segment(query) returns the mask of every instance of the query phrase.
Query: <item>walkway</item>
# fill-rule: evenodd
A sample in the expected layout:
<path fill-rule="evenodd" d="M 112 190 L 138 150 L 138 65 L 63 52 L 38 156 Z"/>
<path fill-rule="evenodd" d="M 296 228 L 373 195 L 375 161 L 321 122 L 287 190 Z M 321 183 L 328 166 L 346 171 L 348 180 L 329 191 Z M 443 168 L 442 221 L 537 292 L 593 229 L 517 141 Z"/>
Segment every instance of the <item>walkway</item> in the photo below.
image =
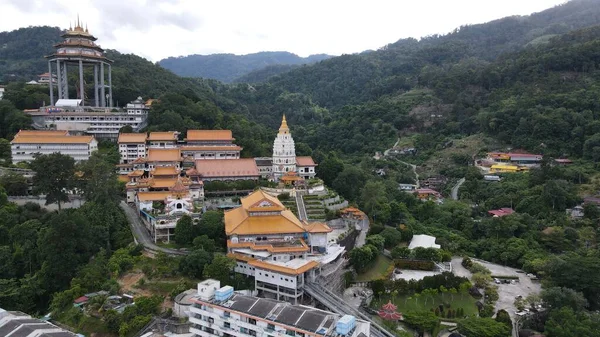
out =
<path fill-rule="evenodd" d="M 296 192 L 296 196 L 295 196 L 298 212 L 298 216 L 299 220 L 303 220 L 308 221 L 308 218 L 304 202 L 302 196 L 301 192 Z"/>
<path fill-rule="evenodd" d="M 417 172 L 417 166 L 413 164 L 411 164 L 407 162 L 401 161 L 399 160 L 400 163 L 407 165 L 411 167 L 413 172 L 415 176 L 415 185 L 416 185 L 418 189 L 420 186 L 419 174 Z"/>
<path fill-rule="evenodd" d="M 465 181 L 465 178 L 461 178 L 452 188 L 451 192 L 451 196 L 453 200 L 458 200 L 458 193 L 459 189 Z"/>
<path fill-rule="evenodd" d="M 140 219 L 138 215 L 136 210 L 128 205 L 123 201 L 121 201 L 120 206 L 122 208 L 130 223 L 130 225 L 135 242 L 144 246 L 145 250 L 152 254 L 162 252 L 168 255 L 187 255 L 189 252 L 172 249 L 160 247 L 155 244 L 151 238 L 145 226 Z"/>
<path fill-rule="evenodd" d="M 391 333 L 381 326 L 372 320 L 370 316 L 353 307 L 347 303 L 341 298 L 326 288 L 316 283 L 306 283 L 304 290 L 308 294 L 315 300 L 322 304 L 330 310 L 342 315 L 348 314 L 356 316 L 358 318 L 362 319 L 371 323 L 371 332 L 370 336 L 379 337 L 394 337 L 395 335 Z"/>

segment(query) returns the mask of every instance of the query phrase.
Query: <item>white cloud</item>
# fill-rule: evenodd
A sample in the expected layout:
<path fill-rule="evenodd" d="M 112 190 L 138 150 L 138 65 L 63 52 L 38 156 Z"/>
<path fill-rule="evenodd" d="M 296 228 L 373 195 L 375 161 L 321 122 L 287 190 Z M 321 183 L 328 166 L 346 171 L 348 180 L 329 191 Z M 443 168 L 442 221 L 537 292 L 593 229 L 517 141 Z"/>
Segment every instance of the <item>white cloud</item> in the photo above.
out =
<path fill-rule="evenodd" d="M 339 54 L 358 52 L 369 49 L 375 49 L 406 37 L 419 37 L 439 33 L 444 34 L 462 25 L 480 23 L 512 15 L 525 15 L 545 9 L 564 2 L 564 0 L 424 0 L 418 1 L 396 0 L 329 0 L 282 1 L 278 0 L 226 0 L 212 1 L 190 0 L 0 0 L 0 30 L 4 31 L 32 25 L 47 25 L 65 28 L 79 16 L 88 25 L 90 32 L 96 35 L 104 48 L 116 49 L 125 53 L 134 53 L 155 61 L 166 57 L 193 54 L 228 53 L 243 54 L 261 51 L 289 51 L 304 56 L 317 53 Z"/>

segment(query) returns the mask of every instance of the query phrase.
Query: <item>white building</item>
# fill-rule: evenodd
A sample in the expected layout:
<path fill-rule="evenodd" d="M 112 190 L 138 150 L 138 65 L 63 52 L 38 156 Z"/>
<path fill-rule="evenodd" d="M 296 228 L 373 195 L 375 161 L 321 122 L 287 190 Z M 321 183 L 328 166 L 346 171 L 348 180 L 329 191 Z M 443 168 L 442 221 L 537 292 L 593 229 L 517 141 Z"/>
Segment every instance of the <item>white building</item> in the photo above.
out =
<path fill-rule="evenodd" d="M 146 141 L 147 137 L 146 133 L 120 133 L 119 136 L 118 141 L 120 157 L 120 164 L 127 164 L 132 162 L 139 158 L 146 158 L 147 154 L 147 150 Z"/>
<path fill-rule="evenodd" d="M 113 108 L 105 108 L 81 106 L 81 100 L 64 100 L 61 107 L 58 101 L 55 106 L 47 106 L 34 111 L 26 111 L 32 118 L 34 128 L 43 129 L 51 128 L 53 129 L 84 133 L 91 135 L 98 139 L 107 139 L 115 141 L 118 139 L 120 129 L 125 126 L 130 126 L 135 133 L 147 126 L 148 106 L 140 103 L 136 100 L 129 104 L 125 110 Z"/>
<path fill-rule="evenodd" d="M 274 142 L 273 149 L 273 163 L 272 161 L 273 168 L 272 170 L 275 180 L 279 180 L 286 172 L 296 172 L 296 158 L 294 141 L 292 137 L 284 114 L 278 134 Z"/>
<path fill-rule="evenodd" d="M 365 337 L 370 336 L 370 323 L 348 315 L 341 315 L 307 306 L 295 305 L 285 302 L 237 294 L 231 286 L 220 287 L 219 281 L 209 279 L 198 284 L 198 296 L 192 300 L 193 304 L 190 310 L 189 319 L 192 324 L 190 331 L 198 337 L 221 336 L 225 337 L 238 336 L 242 337 L 253 336 L 281 337 L 286 336 L 309 337 L 335 336 L 344 337 Z"/>
<path fill-rule="evenodd" d="M 54 131 L 20 130 L 11 142 L 12 163 L 26 162 L 33 161 L 35 154 L 51 154 L 56 152 L 70 156 L 77 162 L 89 159 L 92 153 L 98 149 L 98 144 L 93 136 L 70 136 L 67 131 Z"/>
<path fill-rule="evenodd" d="M 49 337 L 77 337 L 74 333 L 63 329 L 46 321 L 34 318 L 21 312 L 9 311 L 0 308 L 0 336 L 8 336 Z"/>
<path fill-rule="evenodd" d="M 1 85 L 0 86 L 0 99 L 1 101 L 5 92 L 5 87 Z"/>

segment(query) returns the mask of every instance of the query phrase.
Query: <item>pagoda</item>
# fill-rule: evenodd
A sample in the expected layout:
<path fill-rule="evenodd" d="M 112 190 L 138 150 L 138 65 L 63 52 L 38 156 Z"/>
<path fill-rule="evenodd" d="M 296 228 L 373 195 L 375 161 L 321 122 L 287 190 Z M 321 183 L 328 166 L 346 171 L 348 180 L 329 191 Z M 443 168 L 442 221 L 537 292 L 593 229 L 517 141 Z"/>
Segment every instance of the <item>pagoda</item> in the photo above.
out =
<path fill-rule="evenodd" d="M 275 180 L 278 180 L 288 172 L 296 172 L 296 162 L 295 145 L 288 126 L 285 115 L 283 115 L 282 122 L 273 146 L 272 170 Z"/>
<path fill-rule="evenodd" d="M 77 91 L 77 99 L 81 100 L 78 105 L 86 106 L 105 107 L 113 107 L 111 64 L 114 62 L 104 56 L 104 50 L 94 42 L 98 39 L 90 34 L 86 25 L 85 30 L 78 17 L 75 27 L 70 27 L 62 36 L 65 40 L 53 46 L 57 49 L 53 54 L 46 56 L 48 60 L 48 67 L 51 80 L 49 84 L 50 102 L 50 106 L 59 105 L 59 100 L 69 100 L 69 88 L 67 70 L 71 67 L 77 67 L 79 77 Z M 93 67 L 94 89 L 93 98 L 95 99 L 91 102 L 86 102 L 85 85 L 83 73 L 84 67 Z M 56 102 L 54 98 L 54 81 L 56 81 L 58 96 Z M 106 78 L 105 69 L 107 67 L 107 74 L 108 78 Z"/>
<path fill-rule="evenodd" d="M 383 305 L 382 306 L 380 310 L 378 312 L 378 316 L 382 318 L 382 319 L 389 320 L 393 321 L 402 320 L 402 314 L 396 311 L 397 310 L 397 306 L 392 303 L 389 300 L 388 303 Z"/>

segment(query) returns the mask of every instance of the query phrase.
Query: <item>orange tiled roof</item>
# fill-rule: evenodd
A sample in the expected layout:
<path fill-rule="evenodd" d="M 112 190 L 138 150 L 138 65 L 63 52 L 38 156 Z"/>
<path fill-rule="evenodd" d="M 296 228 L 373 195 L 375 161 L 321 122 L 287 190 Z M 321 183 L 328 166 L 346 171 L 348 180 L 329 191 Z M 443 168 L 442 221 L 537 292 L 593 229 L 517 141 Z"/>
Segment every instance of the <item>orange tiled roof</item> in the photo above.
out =
<path fill-rule="evenodd" d="M 231 130 L 188 130 L 186 140 L 189 141 L 206 141 L 217 140 L 222 141 L 226 140 L 230 141 L 234 140 Z"/>
<path fill-rule="evenodd" d="M 166 149 L 152 148 L 148 150 L 148 154 L 147 161 L 150 162 L 172 162 L 181 160 L 180 150 L 176 148 L 174 149 Z"/>
<path fill-rule="evenodd" d="M 226 235 L 233 235 L 275 234 L 298 233 L 306 233 L 304 227 L 291 211 L 287 210 L 281 212 L 281 214 L 264 216 L 249 216 L 248 212 L 241 207 L 225 212 L 225 219 Z"/>
<path fill-rule="evenodd" d="M 182 146 L 181 149 L 183 151 L 241 151 L 242 149 L 241 147 L 236 145 L 226 146 L 216 146 L 205 145 L 201 146 Z"/>
<path fill-rule="evenodd" d="M 10 144 L 89 144 L 94 140 L 94 136 L 57 136 L 54 135 L 50 136 L 16 136 Z"/>
<path fill-rule="evenodd" d="M 247 263 L 258 268 L 265 269 L 287 274 L 294 275 L 299 275 L 316 267 L 320 264 L 316 261 L 310 261 L 304 265 L 300 267 L 295 269 L 288 267 L 283 266 L 255 259 Z"/>
<path fill-rule="evenodd" d="M 151 181 L 149 185 L 154 188 L 169 188 L 173 186 L 174 186 L 177 181 L 177 178 L 152 178 Z"/>
<path fill-rule="evenodd" d="M 286 209 L 279 199 L 267 193 L 264 190 L 260 189 L 255 191 L 249 195 L 240 199 L 243 208 L 247 209 L 247 210 L 255 206 L 257 207 L 261 202 L 266 201 L 275 206 L 278 206 L 281 210 Z"/>
<path fill-rule="evenodd" d="M 64 130 L 20 130 L 15 136 L 15 137 L 24 136 L 66 136 L 68 135 L 68 131 Z"/>
<path fill-rule="evenodd" d="M 157 167 L 153 170 L 151 172 L 153 176 L 168 175 L 176 175 L 179 173 L 176 167 L 170 166 L 166 167 Z"/>
<path fill-rule="evenodd" d="M 138 177 L 143 175 L 144 174 L 144 170 L 136 170 L 132 172 L 131 171 L 128 175 L 127 173 L 127 176 L 132 177 Z"/>
<path fill-rule="evenodd" d="M 271 244 L 258 244 L 255 242 L 244 242 L 232 243 L 229 239 L 227 242 L 227 248 L 249 248 L 255 250 L 265 250 L 272 253 L 291 252 L 306 252 L 310 250 L 310 249 L 304 241 L 305 240 L 299 239 L 300 245 L 290 246 L 274 246 Z"/>
<path fill-rule="evenodd" d="M 309 223 L 305 225 L 305 227 L 309 233 L 328 233 L 333 231 L 329 226 L 324 223 L 318 222 L 312 222 L 314 223 Z"/>
<path fill-rule="evenodd" d="M 129 182 L 130 179 L 129 179 L 128 175 L 119 175 L 118 177 L 118 181 L 125 182 Z"/>
<path fill-rule="evenodd" d="M 147 138 L 147 137 L 146 133 L 120 133 L 118 139 L 118 143 L 145 143 Z"/>
<path fill-rule="evenodd" d="M 137 198 L 141 201 L 162 201 L 173 194 L 169 191 L 153 191 L 151 192 L 138 192 L 137 194 Z"/>
<path fill-rule="evenodd" d="M 177 133 L 174 131 L 168 131 L 166 132 L 150 132 L 148 139 L 150 141 L 177 141 Z"/>
<path fill-rule="evenodd" d="M 308 156 L 298 156 L 300 157 L 296 157 L 296 162 L 297 166 L 317 166 L 313 160 L 312 157 Z"/>
<path fill-rule="evenodd" d="M 225 159 L 203 160 L 196 160 L 196 169 L 201 176 L 206 177 L 256 177 L 260 176 L 255 160 L 252 158 L 244 158 L 242 159 Z"/>

